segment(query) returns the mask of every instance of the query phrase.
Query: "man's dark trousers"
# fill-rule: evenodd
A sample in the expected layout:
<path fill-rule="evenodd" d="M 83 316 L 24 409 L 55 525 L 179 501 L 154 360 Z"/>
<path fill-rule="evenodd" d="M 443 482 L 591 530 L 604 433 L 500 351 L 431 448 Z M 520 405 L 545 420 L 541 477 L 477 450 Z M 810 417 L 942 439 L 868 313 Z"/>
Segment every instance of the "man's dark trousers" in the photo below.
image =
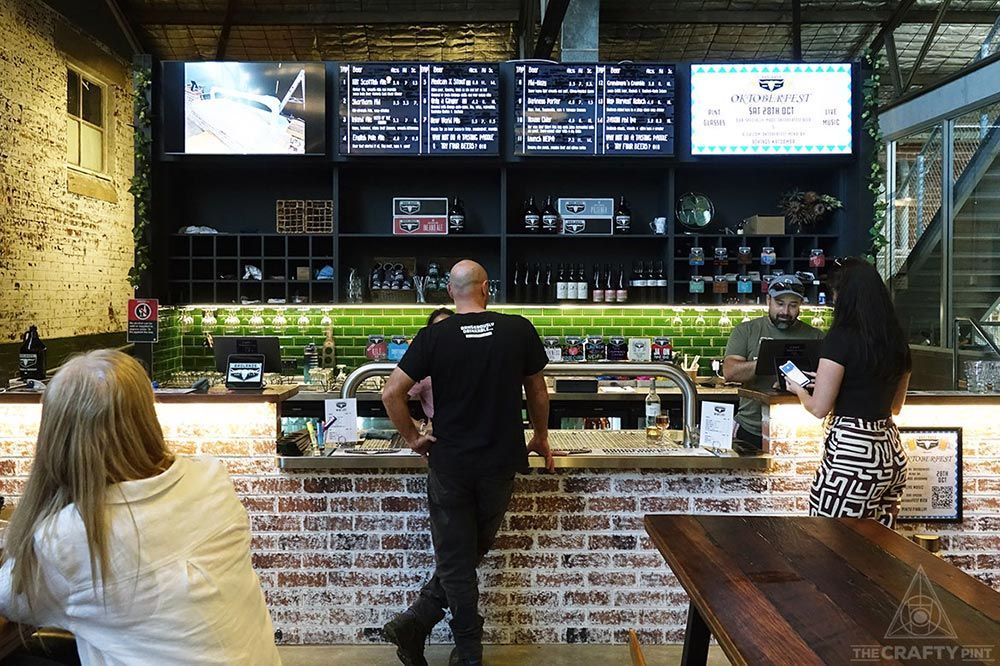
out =
<path fill-rule="evenodd" d="M 514 474 L 488 475 L 438 473 L 432 469 L 428 475 L 428 499 L 432 537 L 436 561 L 436 569 L 431 579 L 421 588 L 419 597 L 409 609 L 428 630 L 444 617 L 444 607 L 452 610 L 451 628 L 459 654 L 466 660 L 482 659 L 483 618 L 478 614 L 479 591 L 476 569 L 485 554 L 489 551 L 509 504 L 514 486 Z"/>

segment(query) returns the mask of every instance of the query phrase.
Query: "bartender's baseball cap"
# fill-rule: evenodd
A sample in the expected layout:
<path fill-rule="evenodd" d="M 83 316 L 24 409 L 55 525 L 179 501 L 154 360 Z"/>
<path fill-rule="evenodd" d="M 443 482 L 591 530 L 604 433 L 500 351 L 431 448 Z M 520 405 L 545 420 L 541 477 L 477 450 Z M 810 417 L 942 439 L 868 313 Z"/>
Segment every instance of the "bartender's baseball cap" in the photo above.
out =
<path fill-rule="evenodd" d="M 784 274 L 777 276 L 773 276 L 770 281 L 768 291 L 768 295 L 772 298 L 776 298 L 789 295 L 798 297 L 800 300 L 805 301 L 805 289 L 801 280 L 796 276 L 792 274 Z"/>

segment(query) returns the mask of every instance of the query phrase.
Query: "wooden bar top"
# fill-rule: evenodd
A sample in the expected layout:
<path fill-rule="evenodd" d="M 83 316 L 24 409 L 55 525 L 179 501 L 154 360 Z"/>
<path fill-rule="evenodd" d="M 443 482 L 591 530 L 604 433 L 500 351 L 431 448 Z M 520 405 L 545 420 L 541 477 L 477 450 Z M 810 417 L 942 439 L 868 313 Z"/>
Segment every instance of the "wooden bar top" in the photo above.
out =
<path fill-rule="evenodd" d="M 646 515 L 645 528 L 690 597 L 691 601 L 733 664 L 826 664 L 864 661 L 879 663 L 942 663 L 941 655 L 957 651 L 956 663 L 993 663 L 1000 649 L 1000 593 L 873 520 L 800 517 Z M 962 658 L 962 649 L 984 648 L 984 652 Z M 941 651 L 936 658 L 924 656 L 926 648 Z"/>
<path fill-rule="evenodd" d="M 965 391 L 908 391 L 905 404 L 945 405 L 952 404 L 1000 405 L 1000 393 L 972 393 Z M 748 398 L 768 405 L 781 404 L 796 404 L 800 401 L 794 394 L 775 390 L 762 391 L 740 388 L 737 394 L 743 398 Z"/>
<path fill-rule="evenodd" d="M 222 386 L 212 387 L 208 393 L 201 394 L 195 393 L 155 392 L 156 403 L 210 403 L 215 404 L 238 403 L 279 403 L 294 397 L 298 392 L 298 387 L 291 385 L 279 385 L 265 388 L 261 391 L 231 391 Z M 7 404 L 35 404 L 41 401 L 42 392 L 34 391 L 7 391 L 0 393 L 0 405 Z"/>

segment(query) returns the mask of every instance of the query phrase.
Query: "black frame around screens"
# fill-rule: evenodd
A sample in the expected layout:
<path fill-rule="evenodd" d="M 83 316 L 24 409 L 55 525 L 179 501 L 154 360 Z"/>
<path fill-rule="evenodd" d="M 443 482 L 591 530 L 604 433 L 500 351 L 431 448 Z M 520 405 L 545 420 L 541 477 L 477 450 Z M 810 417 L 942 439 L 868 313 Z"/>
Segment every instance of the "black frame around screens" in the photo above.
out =
<path fill-rule="evenodd" d="M 163 152 L 168 154 L 227 155 L 323 155 L 327 153 L 326 130 L 326 102 L 327 98 L 325 64 L 321 62 L 194 62 L 170 61 L 163 63 L 161 84 L 163 113 Z M 274 147 L 278 139 L 257 144 L 250 140 L 255 134 L 240 131 L 234 124 L 232 136 L 227 136 L 223 147 L 206 150 L 188 144 L 188 126 L 201 128 L 205 134 L 226 135 L 226 122 L 233 122 L 233 109 L 247 109 L 248 117 L 260 122 L 262 127 L 272 127 L 266 120 L 271 115 L 281 116 L 274 121 L 289 125 L 287 130 L 273 129 L 276 135 L 298 136 L 297 123 L 303 123 L 302 152 L 283 151 Z M 228 113 L 223 108 L 216 114 L 205 108 L 188 118 L 188 102 L 210 102 L 228 99 L 235 100 Z M 304 81 L 298 82 L 300 72 L 304 73 Z M 285 106 L 277 109 L 286 96 Z M 219 128 L 214 132 L 208 127 Z"/>
<path fill-rule="evenodd" d="M 276 336 L 213 336 L 213 351 L 217 371 L 225 372 L 229 356 L 234 355 L 261 354 L 265 358 L 264 372 L 280 373 L 282 369 L 280 349 L 280 339 Z"/>

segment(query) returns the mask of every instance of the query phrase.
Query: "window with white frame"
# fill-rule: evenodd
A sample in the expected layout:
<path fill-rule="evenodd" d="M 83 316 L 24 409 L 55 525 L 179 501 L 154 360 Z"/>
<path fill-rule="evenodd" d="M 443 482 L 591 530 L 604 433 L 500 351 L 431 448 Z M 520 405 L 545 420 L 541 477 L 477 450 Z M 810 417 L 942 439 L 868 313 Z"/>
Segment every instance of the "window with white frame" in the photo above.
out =
<path fill-rule="evenodd" d="M 67 72 L 67 163 L 90 171 L 102 173 L 106 171 L 106 129 L 105 125 L 106 87 L 78 70 L 68 67 Z"/>

